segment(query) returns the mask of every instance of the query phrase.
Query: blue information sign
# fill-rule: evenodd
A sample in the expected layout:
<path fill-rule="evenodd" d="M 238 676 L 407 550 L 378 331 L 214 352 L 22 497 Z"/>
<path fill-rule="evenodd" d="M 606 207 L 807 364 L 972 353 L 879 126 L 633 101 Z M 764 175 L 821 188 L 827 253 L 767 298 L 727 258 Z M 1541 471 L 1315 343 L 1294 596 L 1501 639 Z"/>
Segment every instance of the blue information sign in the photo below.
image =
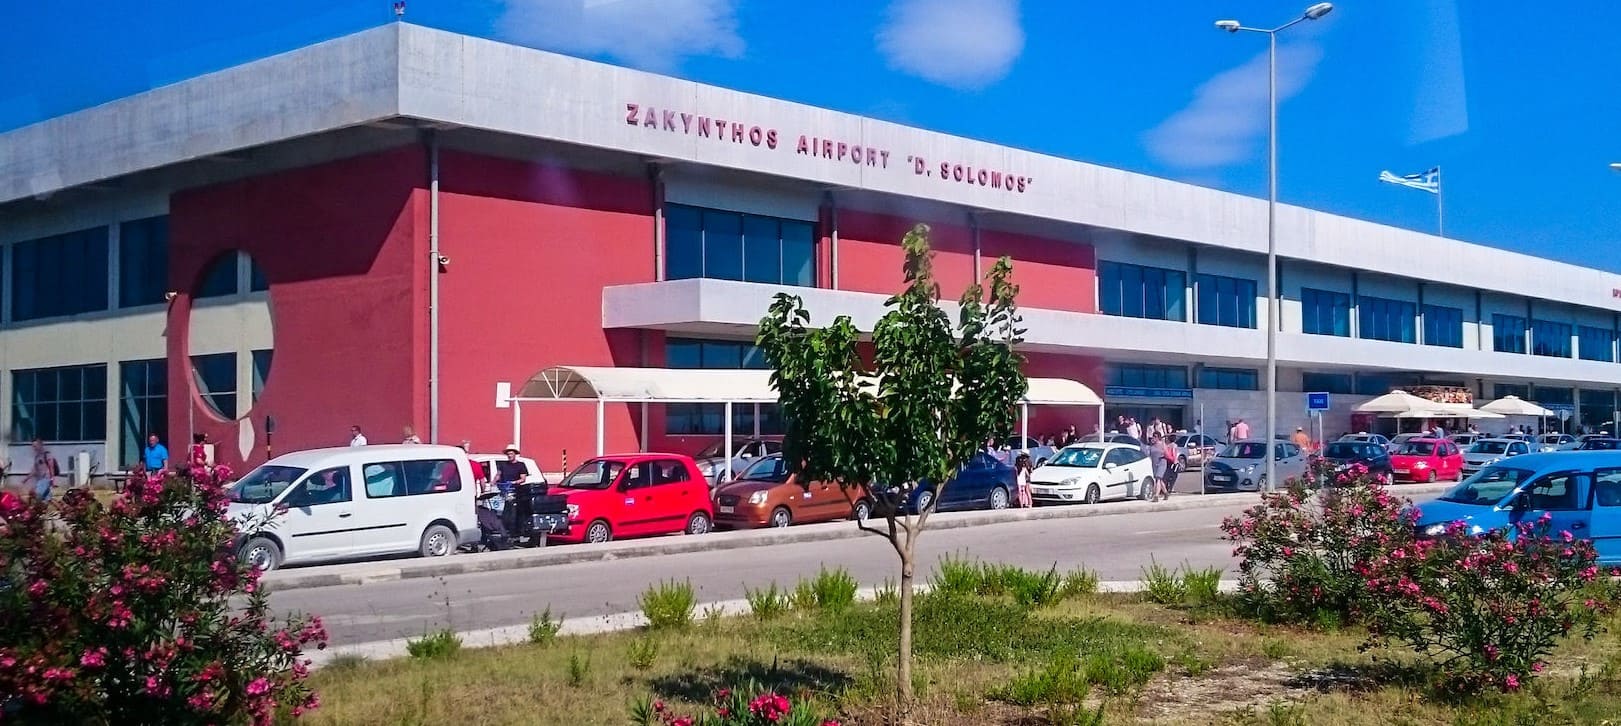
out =
<path fill-rule="evenodd" d="M 1191 389 L 1160 388 L 1120 386 L 1106 386 L 1105 395 L 1112 398 L 1148 398 L 1171 399 L 1193 399 L 1193 393 Z"/>
<path fill-rule="evenodd" d="M 1327 392 L 1309 392 L 1306 394 L 1307 400 L 1307 411 L 1327 411 L 1330 407 L 1330 394 Z"/>

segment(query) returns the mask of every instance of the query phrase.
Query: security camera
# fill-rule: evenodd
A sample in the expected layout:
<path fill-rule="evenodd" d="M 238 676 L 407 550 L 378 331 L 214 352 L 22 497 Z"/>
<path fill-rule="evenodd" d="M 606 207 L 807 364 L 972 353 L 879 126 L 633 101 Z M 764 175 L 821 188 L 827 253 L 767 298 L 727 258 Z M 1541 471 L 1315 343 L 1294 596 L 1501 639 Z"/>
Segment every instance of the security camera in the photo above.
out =
<path fill-rule="evenodd" d="M 441 266 L 448 266 L 450 263 L 450 257 L 443 255 L 439 255 L 437 258 L 437 263 Z"/>
<path fill-rule="evenodd" d="M 166 302 L 171 302 L 178 297 L 178 292 L 174 291 L 167 291 L 164 296 Z"/>

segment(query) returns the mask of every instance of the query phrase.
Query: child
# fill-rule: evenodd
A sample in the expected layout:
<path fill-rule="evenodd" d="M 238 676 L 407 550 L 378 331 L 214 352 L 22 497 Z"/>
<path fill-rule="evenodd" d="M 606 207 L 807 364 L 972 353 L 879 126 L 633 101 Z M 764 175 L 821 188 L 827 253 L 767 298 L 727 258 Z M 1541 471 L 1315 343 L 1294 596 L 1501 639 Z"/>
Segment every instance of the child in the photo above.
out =
<path fill-rule="evenodd" d="M 1033 505 L 1030 480 L 1033 467 L 1028 453 L 1020 453 L 1015 462 L 1018 506 L 1022 508 L 1031 508 Z"/>

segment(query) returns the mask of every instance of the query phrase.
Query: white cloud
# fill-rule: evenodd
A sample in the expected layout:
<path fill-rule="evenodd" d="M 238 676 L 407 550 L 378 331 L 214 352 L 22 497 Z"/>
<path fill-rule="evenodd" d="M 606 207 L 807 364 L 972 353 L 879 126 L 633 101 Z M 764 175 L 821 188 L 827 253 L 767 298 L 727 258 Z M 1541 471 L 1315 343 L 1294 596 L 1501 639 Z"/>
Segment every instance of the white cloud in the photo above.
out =
<path fill-rule="evenodd" d="M 963 89 L 981 88 L 1004 77 L 1024 48 L 1025 34 L 1020 24 L 1018 0 L 894 0 L 889 8 L 888 17 L 876 36 L 878 47 L 891 67 L 938 84 Z"/>
<path fill-rule="evenodd" d="M 637 68 L 661 72 L 674 71 L 684 57 L 708 55 L 732 58 L 741 56 L 745 45 L 737 31 L 736 0 L 505 0 L 505 10 L 496 23 L 496 32 L 504 39 L 521 44 L 573 54 L 610 56 Z"/>
<path fill-rule="evenodd" d="M 1254 157 L 1261 145 L 1268 126 L 1268 56 L 1263 52 L 1238 67 L 1221 72 L 1198 87 L 1192 101 L 1146 134 L 1144 138 L 1149 153 L 1165 164 L 1188 169 L 1212 169 Z M 1280 103 L 1302 90 L 1314 74 L 1323 54 L 1321 46 L 1310 40 L 1278 46 L 1278 96 Z"/>

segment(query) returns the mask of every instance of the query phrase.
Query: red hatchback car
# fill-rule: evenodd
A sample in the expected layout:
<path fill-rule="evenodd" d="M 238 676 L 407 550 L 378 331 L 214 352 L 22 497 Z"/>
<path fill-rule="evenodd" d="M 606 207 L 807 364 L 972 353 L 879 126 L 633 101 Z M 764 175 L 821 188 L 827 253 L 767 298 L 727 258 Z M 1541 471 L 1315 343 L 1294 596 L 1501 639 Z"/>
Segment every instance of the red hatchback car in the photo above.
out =
<path fill-rule="evenodd" d="M 562 542 L 606 542 L 616 538 L 678 533 L 701 534 L 712 530 L 713 512 L 709 486 L 691 457 L 678 454 L 640 453 L 597 457 L 586 462 L 549 490 L 549 494 L 566 496 L 570 526 L 568 534 L 552 535 L 551 540 Z"/>
<path fill-rule="evenodd" d="M 1402 479 L 1418 482 L 1431 482 L 1441 479 L 1462 479 L 1463 456 L 1456 444 L 1449 440 L 1430 438 L 1415 438 L 1405 441 L 1398 450 L 1390 455 L 1390 464 L 1394 479 Z"/>

